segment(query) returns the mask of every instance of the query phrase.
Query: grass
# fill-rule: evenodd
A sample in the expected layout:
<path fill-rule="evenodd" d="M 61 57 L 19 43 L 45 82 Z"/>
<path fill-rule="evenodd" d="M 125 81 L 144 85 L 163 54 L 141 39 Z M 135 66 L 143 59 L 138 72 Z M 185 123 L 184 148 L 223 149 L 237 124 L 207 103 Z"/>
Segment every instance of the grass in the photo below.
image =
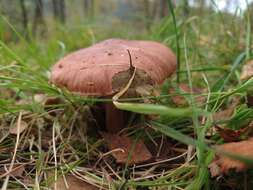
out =
<path fill-rule="evenodd" d="M 198 16 L 193 10 L 189 18 L 177 17 L 177 25 L 178 37 L 174 32 L 173 19 L 169 17 L 165 18 L 158 24 L 154 24 L 151 31 L 139 34 L 139 30 L 131 27 L 131 32 L 126 34 L 125 29 L 111 32 L 111 27 L 100 27 L 94 24 L 90 27 L 77 25 L 66 27 L 58 25 L 44 38 L 37 38 L 27 42 L 15 28 L 5 17 L 1 17 L 0 34 L 6 32 L 6 27 L 18 38 L 17 42 L 8 42 L 2 37 L 0 43 L 0 123 L 1 130 L 0 137 L 0 167 L 15 168 L 21 166 L 25 168 L 23 176 L 8 175 L 0 169 L 0 183 L 8 185 L 8 189 L 45 189 L 55 177 L 73 173 L 81 179 L 106 189 L 221 189 L 230 187 L 230 178 L 236 181 L 245 180 L 250 188 L 253 184 L 249 179 L 252 175 L 252 170 L 247 171 L 244 176 L 236 176 L 232 173 L 218 181 L 210 177 L 208 166 L 214 155 L 211 146 L 224 141 L 218 134 L 210 135 L 215 123 L 213 116 L 217 111 L 228 108 L 233 98 L 239 97 L 241 102 L 237 111 L 227 122 L 226 128 L 237 122 L 245 127 L 252 118 L 252 107 L 242 106 L 247 103 L 245 99 L 251 88 L 253 80 L 241 81 L 239 76 L 241 67 L 251 56 L 251 26 L 249 16 L 245 18 L 223 13 L 212 12 Z M 207 90 L 200 95 L 206 97 L 206 101 L 200 105 L 195 99 L 195 95 L 178 91 L 173 94 L 168 94 L 168 87 L 177 86 L 176 78 L 163 84 L 161 97 L 149 96 L 156 104 L 137 104 L 132 102 L 142 98 L 125 99 L 126 103 L 119 103 L 120 109 L 129 110 L 133 112 L 160 115 L 155 121 L 143 121 L 143 127 L 135 129 L 131 127 L 125 130 L 132 136 L 144 139 L 150 143 L 154 142 L 154 137 L 161 137 L 168 140 L 171 144 L 170 148 L 171 157 L 149 165 L 125 166 L 121 167 L 103 155 L 105 149 L 103 140 L 96 134 L 98 126 L 91 114 L 88 106 L 100 101 L 108 101 L 75 96 L 64 90 L 59 89 L 49 83 L 50 68 L 57 60 L 73 50 L 90 45 L 95 42 L 106 38 L 126 36 L 131 39 L 152 39 L 160 41 L 180 52 L 181 69 L 178 73 L 181 82 L 188 84 L 190 88 L 201 87 Z M 27 130 L 19 136 L 9 134 L 9 128 L 21 125 L 20 120 L 25 121 L 28 126 Z M 171 102 L 171 98 L 180 94 L 187 99 L 188 103 L 187 107 L 178 107 Z M 53 103 L 46 105 L 35 97 L 39 95 L 46 99 L 52 98 Z M 238 183 L 236 188 L 243 189 L 242 184 Z M 179 10 L 175 9 L 175 15 L 179 15 Z M 49 172 L 54 172 L 50 177 Z M 96 163 L 99 158 L 101 162 Z"/>

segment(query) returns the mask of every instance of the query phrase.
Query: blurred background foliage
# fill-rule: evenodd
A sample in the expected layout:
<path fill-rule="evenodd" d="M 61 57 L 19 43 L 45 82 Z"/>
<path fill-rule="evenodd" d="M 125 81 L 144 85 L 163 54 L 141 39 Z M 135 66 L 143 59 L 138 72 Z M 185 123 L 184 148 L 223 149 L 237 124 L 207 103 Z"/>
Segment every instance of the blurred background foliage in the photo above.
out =
<path fill-rule="evenodd" d="M 114 25 L 119 26 L 113 29 L 121 30 L 126 28 L 125 25 L 130 25 L 126 34 L 134 31 L 138 33 L 149 31 L 155 23 L 159 22 L 160 20 L 169 15 L 168 2 L 167 0 L 87 0 L 0 0 L 0 11 L 2 19 L 0 21 L 1 31 L 1 39 L 5 42 L 18 40 L 18 36 L 11 28 L 11 26 L 6 25 L 6 19 L 14 26 L 16 31 L 22 34 L 26 39 L 30 40 L 35 37 L 44 37 L 49 35 L 53 32 L 55 28 L 59 29 L 63 25 L 67 26 L 63 28 L 63 30 L 68 30 L 72 27 L 93 26 L 100 28 L 110 28 Z M 220 9 L 231 16 L 235 15 L 244 16 L 245 7 L 240 5 L 248 2 L 248 8 L 252 18 L 253 12 L 252 10 L 253 6 L 250 1 L 238 0 L 217 0 L 174 0 L 173 4 L 176 9 L 177 19 L 182 20 L 189 18 L 194 15 L 200 18 L 206 15 L 221 11 Z M 230 22 L 224 18 L 224 22 Z"/>

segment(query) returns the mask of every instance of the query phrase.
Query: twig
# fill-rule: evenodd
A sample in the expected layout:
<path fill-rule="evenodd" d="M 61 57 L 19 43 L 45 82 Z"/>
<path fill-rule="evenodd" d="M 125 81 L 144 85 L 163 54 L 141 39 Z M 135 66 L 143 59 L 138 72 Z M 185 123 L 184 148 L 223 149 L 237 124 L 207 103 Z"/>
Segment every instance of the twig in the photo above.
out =
<path fill-rule="evenodd" d="M 56 124 L 54 123 L 53 127 L 52 136 L 53 140 L 52 138 L 53 142 L 52 140 L 53 146 L 54 157 L 55 169 L 55 173 L 54 180 L 57 181 L 57 154 L 56 150 L 55 135 L 55 130 Z M 57 183 L 54 183 L 54 189 L 57 190 Z"/>
<path fill-rule="evenodd" d="M 15 146 L 14 152 L 11 162 L 10 166 L 8 171 L 12 171 L 13 167 L 16 157 L 17 150 L 19 143 L 20 133 L 20 129 L 22 116 L 22 112 L 20 112 L 19 115 L 17 123 L 17 134 Z M 6 177 L 1 189 L 2 190 L 7 190 L 9 180 L 10 176 L 10 172 Z"/>
<path fill-rule="evenodd" d="M 136 72 L 137 68 L 132 65 L 132 60 L 131 55 L 129 50 L 127 48 L 128 55 L 129 53 L 130 65 L 130 71 L 132 74 L 132 75 L 127 84 L 123 89 L 113 96 L 112 101 L 113 99 L 113 103 L 117 108 L 117 104 L 121 104 L 118 102 L 117 102 L 120 97 L 128 90 L 132 83 L 134 79 Z"/>

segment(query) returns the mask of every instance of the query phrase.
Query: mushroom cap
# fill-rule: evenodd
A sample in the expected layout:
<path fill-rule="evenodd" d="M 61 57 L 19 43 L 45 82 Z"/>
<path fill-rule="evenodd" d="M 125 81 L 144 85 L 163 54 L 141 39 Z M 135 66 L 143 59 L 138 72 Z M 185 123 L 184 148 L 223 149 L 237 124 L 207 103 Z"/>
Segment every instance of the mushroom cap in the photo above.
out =
<path fill-rule="evenodd" d="M 71 92 L 89 96 L 105 96 L 114 94 L 126 85 L 131 76 L 130 71 L 130 58 L 127 50 L 129 50 L 132 60 L 132 64 L 137 70 L 137 76 L 134 78 L 135 86 L 142 85 L 146 83 L 154 85 L 156 84 L 160 84 L 176 70 L 176 58 L 172 51 L 167 47 L 160 43 L 152 41 L 122 40 L 120 39 L 109 39 L 93 45 L 87 48 L 81 49 L 69 54 L 61 59 L 52 67 L 52 71 L 50 81 L 59 87 L 65 87 Z"/>

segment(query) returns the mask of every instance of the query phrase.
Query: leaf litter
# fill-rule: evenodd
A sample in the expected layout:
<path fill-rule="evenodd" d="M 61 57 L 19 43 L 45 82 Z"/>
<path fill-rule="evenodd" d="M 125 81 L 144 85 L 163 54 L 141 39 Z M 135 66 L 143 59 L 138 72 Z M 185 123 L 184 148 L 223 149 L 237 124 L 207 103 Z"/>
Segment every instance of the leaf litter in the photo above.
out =
<path fill-rule="evenodd" d="M 171 94 L 172 94 L 171 99 L 174 104 L 179 106 L 186 105 L 187 105 L 187 95 L 188 97 L 191 93 L 193 95 L 195 100 L 198 105 L 203 104 L 205 100 L 205 98 L 202 94 L 205 90 L 200 88 L 194 87 L 191 89 L 188 84 L 183 83 L 179 83 L 177 88 L 173 87 L 170 87 L 168 91 L 170 95 Z"/>
<path fill-rule="evenodd" d="M 51 188 L 54 190 L 99 190 L 99 188 L 92 185 L 82 180 L 71 174 L 67 174 L 63 176 L 57 176 L 57 178 L 55 182 L 54 180 L 52 184 L 51 182 L 50 188 Z M 49 177 L 47 178 L 50 178 L 54 179 L 55 176 L 54 176 L 53 172 L 48 173 Z"/>
<path fill-rule="evenodd" d="M 252 77 L 253 75 L 253 60 L 248 61 L 245 65 L 243 65 L 240 78 L 242 80 L 246 80 Z"/>
<path fill-rule="evenodd" d="M 22 120 L 19 127 L 19 130 L 16 122 L 14 125 L 14 127 L 10 127 L 9 132 L 11 133 L 9 134 L 17 135 L 19 131 L 20 134 L 24 132 L 28 127 L 28 123 Z"/>
<path fill-rule="evenodd" d="M 137 164 L 145 162 L 151 159 L 152 157 L 151 153 L 149 151 L 146 147 L 143 141 L 139 139 L 137 140 L 132 139 L 132 138 L 125 135 L 121 135 L 108 133 L 102 133 L 102 135 L 109 148 L 110 149 L 112 154 L 115 158 L 117 163 L 123 164 L 127 163 L 129 165 Z"/>
<path fill-rule="evenodd" d="M 224 154 L 225 153 L 229 153 L 244 157 L 253 161 L 253 138 L 243 141 L 238 142 L 224 143 L 225 144 L 215 146 L 217 153 L 215 158 L 209 166 L 210 172 L 213 177 L 224 174 L 227 174 L 229 171 L 234 170 L 237 172 L 243 171 L 253 166 L 244 162 L 240 160 L 230 157 L 229 156 Z"/>

